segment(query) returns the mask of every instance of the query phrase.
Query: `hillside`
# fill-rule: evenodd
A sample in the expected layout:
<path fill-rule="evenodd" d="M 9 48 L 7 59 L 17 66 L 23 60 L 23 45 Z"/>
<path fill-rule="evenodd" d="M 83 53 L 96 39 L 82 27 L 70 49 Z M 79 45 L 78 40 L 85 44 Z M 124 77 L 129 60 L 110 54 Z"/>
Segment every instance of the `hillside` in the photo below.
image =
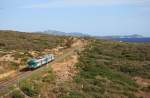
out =
<path fill-rule="evenodd" d="M 74 81 L 71 83 L 63 84 L 68 86 L 70 87 L 63 86 L 65 90 L 65 92 L 69 92 L 64 96 L 60 98 L 149 98 L 150 94 L 150 52 L 149 47 L 150 49 L 150 44 L 137 44 L 123 43 L 107 41 L 99 40 L 92 40 L 90 44 L 78 55 L 80 55 L 78 63 L 76 65 L 79 71 L 78 76 L 77 74 L 75 78 L 74 76 Z"/>
<path fill-rule="evenodd" d="M 50 48 L 48 49 L 56 47 L 58 45 L 63 45 L 64 42 L 66 37 L 63 37 L 51 35 L 44 34 L 30 33 L 21 32 L 13 31 L 0 31 L 0 47 L 1 49 L 12 50 L 35 50 L 39 51 L 47 48 Z"/>
<path fill-rule="evenodd" d="M 54 53 L 58 54 L 60 53 L 56 50 L 59 50 L 59 48 L 65 48 L 69 47 L 73 40 L 71 37 L 67 37 L 50 35 L 45 34 L 33 33 L 24 32 L 10 31 L 0 31 L 0 81 L 4 79 L 2 78 L 9 76 L 14 75 L 17 70 L 20 69 L 20 70 L 25 67 L 26 67 L 27 61 L 32 58 L 41 56 L 47 54 L 51 53 L 56 54 Z"/>
<path fill-rule="evenodd" d="M 97 41 L 92 41 L 92 43 L 80 54 L 79 63 L 77 63 L 78 68 L 80 69 L 80 73 L 79 74 L 75 79 L 76 82 L 79 87 L 78 89 L 74 88 L 73 94 L 79 94 L 77 95 L 69 95 L 72 96 L 82 96 L 78 98 L 132 98 L 137 98 L 142 96 L 142 98 L 147 98 L 150 94 L 150 52 L 149 47 L 150 49 L 150 44 L 136 44 L 122 43 L 106 41 L 101 41 L 95 40 Z M 74 97 L 63 97 L 66 98 L 76 98 Z"/>
<path fill-rule="evenodd" d="M 45 40 L 49 42 L 53 39 L 57 39 L 59 40 L 51 43 L 59 43 L 51 46 L 63 45 L 67 46 L 71 46 L 61 51 L 61 55 L 58 55 L 63 58 L 57 62 L 57 58 L 55 63 L 47 67 L 43 70 L 37 73 L 35 73 L 30 77 L 24 80 L 21 80 L 18 85 L 18 89 L 10 94 L 7 98 L 23 98 L 27 97 L 36 98 L 149 98 L 150 94 L 150 44 L 127 43 L 123 43 L 103 40 L 87 39 L 74 38 L 51 36 L 38 34 L 16 33 L 20 35 L 24 34 L 27 36 L 24 40 L 18 37 L 15 38 L 20 41 L 29 39 L 29 34 L 33 40 L 38 37 L 37 41 Z M 37 52 L 37 49 L 41 52 L 41 50 L 47 49 L 46 45 L 40 44 L 36 44 L 30 39 L 30 44 L 34 44 L 38 47 L 42 46 L 43 48 L 38 49 L 30 47 Z M 12 47 L 7 46 L 1 48 L 7 50 L 12 49 L 18 50 Z M 5 34 L 5 38 L 11 39 L 11 37 Z M 17 41 L 16 40 L 15 44 L 23 44 Z M 60 40 L 68 40 L 66 45 L 66 41 L 60 42 Z M 14 41 L 9 41 L 5 44 L 9 44 Z M 24 51 L 24 48 L 20 48 L 19 49 Z M 50 45 L 49 48 L 50 50 L 52 49 Z M 76 40 L 72 42 L 73 39 L 77 39 Z M 12 36 L 18 36 L 17 34 Z M 2 38 L 4 39 L 4 34 Z M 25 48 L 27 50 L 29 48 Z"/>

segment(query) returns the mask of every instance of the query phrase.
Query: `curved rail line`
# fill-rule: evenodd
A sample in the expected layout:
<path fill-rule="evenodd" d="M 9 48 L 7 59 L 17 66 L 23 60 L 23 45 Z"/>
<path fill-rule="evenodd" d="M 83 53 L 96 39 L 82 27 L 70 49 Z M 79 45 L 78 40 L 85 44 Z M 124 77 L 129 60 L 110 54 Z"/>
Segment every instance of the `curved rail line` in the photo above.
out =
<path fill-rule="evenodd" d="M 39 68 L 34 70 L 21 71 L 14 77 L 12 79 L 0 82 L 0 92 L 4 92 L 10 87 L 15 84 L 19 83 L 19 81 L 25 79 L 30 76 L 31 76 L 31 74 L 42 71 L 46 66 L 43 66 Z M 50 62 L 50 64 L 48 66 L 53 64 L 62 60 L 73 53 L 74 53 L 74 50 L 80 49 L 76 47 L 77 48 L 75 48 L 71 50 L 65 54 L 61 56 L 56 58 L 57 59 L 52 62 Z"/>

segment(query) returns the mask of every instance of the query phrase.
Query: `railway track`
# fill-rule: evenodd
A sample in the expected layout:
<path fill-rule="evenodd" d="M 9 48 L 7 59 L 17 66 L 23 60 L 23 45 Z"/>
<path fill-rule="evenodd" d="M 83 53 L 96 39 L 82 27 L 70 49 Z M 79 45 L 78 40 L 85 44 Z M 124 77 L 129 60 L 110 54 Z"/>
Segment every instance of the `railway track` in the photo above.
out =
<path fill-rule="evenodd" d="M 18 83 L 20 83 L 18 82 L 27 78 L 33 74 L 34 73 L 41 72 L 39 71 L 45 70 L 43 69 L 47 67 L 45 66 L 43 66 L 39 68 L 34 70 L 20 71 L 16 76 L 9 80 L 0 82 L 0 93 L 1 93 L 5 92 L 8 88 Z M 73 51 L 80 48 L 75 48 L 69 51 L 63 55 L 59 57 L 55 57 L 57 58 L 52 62 L 51 62 L 47 65 L 49 66 L 53 64 L 62 60 L 67 57 L 73 53 L 75 52 Z"/>
<path fill-rule="evenodd" d="M 33 72 L 29 71 L 27 72 L 19 72 L 16 76 L 9 80 L 0 82 L 0 92 L 4 91 L 12 85 L 20 81 L 17 80 L 21 80 L 24 79 Z"/>

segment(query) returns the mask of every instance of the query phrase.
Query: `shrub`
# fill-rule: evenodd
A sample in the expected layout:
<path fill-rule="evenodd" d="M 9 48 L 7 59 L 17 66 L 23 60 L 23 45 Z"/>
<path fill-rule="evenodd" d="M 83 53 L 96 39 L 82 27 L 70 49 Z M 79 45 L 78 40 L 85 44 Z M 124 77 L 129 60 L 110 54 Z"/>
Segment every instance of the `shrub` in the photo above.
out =
<path fill-rule="evenodd" d="M 29 80 L 28 82 L 26 81 L 22 83 L 21 86 L 21 90 L 27 95 L 31 97 L 36 96 L 39 94 L 39 90 L 38 86 L 33 84 L 29 83 Z"/>
<path fill-rule="evenodd" d="M 60 98 L 86 98 L 84 97 L 79 94 L 75 92 L 71 92 L 68 96 L 64 96 Z"/>
<path fill-rule="evenodd" d="M 50 81 L 54 80 L 54 76 L 51 74 L 46 75 L 48 76 L 43 77 L 42 81 L 45 82 L 52 82 Z"/>
<path fill-rule="evenodd" d="M 13 69 L 17 69 L 19 66 L 17 63 L 13 62 L 11 62 L 11 66 Z"/>
<path fill-rule="evenodd" d="M 23 96 L 19 91 L 16 91 L 12 93 L 12 98 L 24 98 L 24 94 Z"/>

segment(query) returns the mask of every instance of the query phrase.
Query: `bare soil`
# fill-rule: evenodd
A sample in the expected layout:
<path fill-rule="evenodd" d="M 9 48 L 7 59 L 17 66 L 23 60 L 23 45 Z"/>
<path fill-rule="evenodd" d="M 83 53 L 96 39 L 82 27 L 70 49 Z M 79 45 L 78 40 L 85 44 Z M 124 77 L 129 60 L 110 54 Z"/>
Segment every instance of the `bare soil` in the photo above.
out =
<path fill-rule="evenodd" d="M 11 71 L 10 71 L 6 73 L 0 74 L 0 80 L 9 76 L 15 73 L 15 71 L 13 70 Z"/>
<path fill-rule="evenodd" d="M 78 57 L 77 53 L 72 54 L 69 58 L 68 58 L 61 62 L 54 64 L 51 66 L 53 70 L 56 75 L 58 81 L 67 81 L 72 80 L 72 79 L 78 72 L 77 67 L 76 69 L 75 65 L 78 61 Z M 79 49 L 83 49 L 84 47 L 87 43 L 86 44 L 85 40 L 74 40 L 74 42 L 71 47 L 72 48 L 79 47 Z"/>
<path fill-rule="evenodd" d="M 134 80 L 135 80 L 137 84 L 142 85 L 140 86 L 145 87 L 150 86 L 150 79 L 144 79 L 140 77 L 135 77 Z"/>
<path fill-rule="evenodd" d="M 143 87 L 147 87 L 150 86 L 150 79 L 144 79 L 140 77 L 135 77 L 134 80 L 135 80 L 137 84 L 141 86 L 141 90 Z M 150 98 L 150 92 L 139 91 L 139 92 L 135 94 L 140 97 L 141 96 L 144 98 Z"/>
<path fill-rule="evenodd" d="M 15 60 L 15 58 L 11 55 L 13 54 L 7 54 L 5 55 L 1 57 L 0 56 L 0 61 L 9 61 L 17 63 L 20 63 L 20 60 Z"/>
<path fill-rule="evenodd" d="M 63 81 L 72 80 L 72 76 L 73 77 L 76 75 L 77 71 L 75 66 L 74 65 L 78 62 L 77 57 L 77 55 L 74 55 L 69 58 L 70 59 L 65 60 L 62 62 L 54 64 L 51 66 L 53 70 L 56 75 L 58 81 Z"/>

